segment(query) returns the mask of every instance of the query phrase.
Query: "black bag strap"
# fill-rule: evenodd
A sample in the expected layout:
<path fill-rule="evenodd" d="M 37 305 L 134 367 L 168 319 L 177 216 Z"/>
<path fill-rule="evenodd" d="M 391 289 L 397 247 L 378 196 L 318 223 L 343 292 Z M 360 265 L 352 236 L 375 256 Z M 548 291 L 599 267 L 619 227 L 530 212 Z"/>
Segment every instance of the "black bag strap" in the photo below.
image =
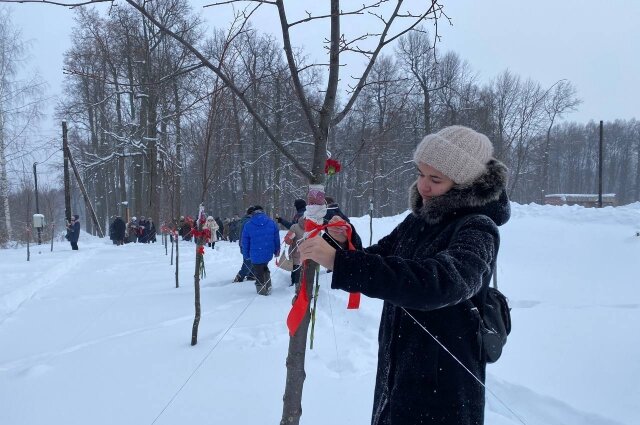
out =
<path fill-rule="evenodd" d="M 490 218 L 484 214 L 478 213 L 474 213 L 463 216 L 455 221 L 455 226 L 452 234 L 452 238 L 459 232 L 460 228 L 464 225 L 471 219 L 477 217 L 485 217 Z M 479 309 L 477 305 L 477 301 L 472 300 L 475 296 L 466 301 L 472 314 L 478 318 L 482 324 L 483 323 L 482 316 Z M 497 256 L 494 255 L 494 258 L 491 265 L 492 269 L 492 276 L 497 270 Z"/>

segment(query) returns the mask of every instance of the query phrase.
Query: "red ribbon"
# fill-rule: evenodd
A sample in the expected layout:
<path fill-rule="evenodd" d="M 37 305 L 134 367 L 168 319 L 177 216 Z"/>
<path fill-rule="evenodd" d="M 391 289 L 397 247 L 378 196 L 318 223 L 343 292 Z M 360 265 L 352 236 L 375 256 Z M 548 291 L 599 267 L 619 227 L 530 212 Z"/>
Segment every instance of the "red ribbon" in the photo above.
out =
<path fill-rule="evenodd" d="M 297 299 L 291 309 L 287 318 L 287 324 L 290 336 L 294 335 L 308 310 L 310 301 L 307 294 L 305 268 L 303 263 L 303 270 L 301 276 L 301 284 Z M 308 219 L 305 222 L 305 230 L 308 234 L 308 239 L 317 236 L 319 232 L 330 227 L 346 227 L 348 250 L 356 250 L 352 242 L 352 228 L 348 223 L 342 222 L 336 222 L 324 225 L 319 225 Z M 360 302 L 360 293 L 350 293 L 347 309 L 358 309 Z"/>
<path fill-rule="evenodd" d="M 196 238 L 204 238 L 206 242 L 207 241 L 211 238 L 211 233 L 210 229 L 206 228 L 201 231 L 199 231 L 194 226 L 191 231 L 192 235 Z"/>

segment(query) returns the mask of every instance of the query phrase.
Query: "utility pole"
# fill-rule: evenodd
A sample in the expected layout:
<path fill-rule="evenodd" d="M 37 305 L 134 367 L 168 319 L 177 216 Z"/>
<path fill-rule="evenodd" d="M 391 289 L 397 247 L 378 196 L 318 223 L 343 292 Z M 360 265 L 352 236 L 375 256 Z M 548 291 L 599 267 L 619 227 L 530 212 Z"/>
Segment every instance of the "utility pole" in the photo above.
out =
<path fill-rule="evenodd" d="M 35 189 L 35 204 L 36 214 L 39 214 L 39 198 L 38 191 L 37 174 L 36 167 L 38 163 L 34 161 L 33 168 L 34 177 Z M 42 239 L 41 235 L 42 229 L 41 227 L 37 227 L 38 241 L 38 245 L 42 245 Z"/>
<path fill-rule="evenodd" d="M 70 151 L 67 152 L 69 161 L 75 174 L 76 180 L 84 198 L 85 202 L 88 212 L 91 216 L 93 222 L 97 229 L 99 238 L 103 238 L 104 234 L 97 218 L 96 214 L 85 187 L 78 170 L 72 157 Z"/>
<path fill-rule="evenodd" d="M 603 207 L 603 198 L 602 200 L 603 192 L 603 133 L 603 122 L 601 119 L 599 129 L 599 163 L 598 167 L 599 171 L 598 196 L 598 207 L 601 208 Z"/>
<path fill-rule="evenodd" d="M 71 206 L 70 185 L 69 162 L 69 151 L 67 137 L 67 125 L 66 121 L 62 121 L 63 141 L 64 172 L 64 180 L 65 202 L 65 214 L 66 226 L 71 222 Z"/>

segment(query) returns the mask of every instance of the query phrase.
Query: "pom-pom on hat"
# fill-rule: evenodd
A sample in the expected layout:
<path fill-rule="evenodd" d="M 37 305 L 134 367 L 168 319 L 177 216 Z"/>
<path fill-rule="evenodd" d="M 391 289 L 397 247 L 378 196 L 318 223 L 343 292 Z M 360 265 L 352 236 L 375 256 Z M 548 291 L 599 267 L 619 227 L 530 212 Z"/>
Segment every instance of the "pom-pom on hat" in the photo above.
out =
<path fill-rule="evenodd" d="M 488 137 L 467 127 L 454 125 L 446 127 L 435 133 L 427 135 L 417 147 L 413 157 L 415 164 L 421 162 L 433 167 L 450 178 L 457 184 L 465 184 L 474 180 L 486 171 L 486 166 L 493 154 L 493 146 Z"/>

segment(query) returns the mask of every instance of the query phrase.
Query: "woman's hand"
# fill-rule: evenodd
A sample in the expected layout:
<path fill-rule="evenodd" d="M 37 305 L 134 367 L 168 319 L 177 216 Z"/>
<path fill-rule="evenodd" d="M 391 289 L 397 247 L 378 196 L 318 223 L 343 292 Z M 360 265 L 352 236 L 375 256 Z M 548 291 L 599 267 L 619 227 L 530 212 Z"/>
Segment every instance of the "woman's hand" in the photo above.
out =
<path fill-rule="evenodd" d="M 301 261 L 310 260 L 314 261 L 328 269 L 333 270 L 336 250 L 321 237 L 317 236 L 306 240 L 301 243 L 298 248 L 301 256 Z"/>
<path fill-rule="evenodd" d="M 329 227 L 328 226 L 326 230 L 330 237 L 334 239 L 337 243 L 343 244 L 347 242 L 347 233 L 346 226 L 351 226 L 345 220 L 338 216 L 334 216 L 328 223 L 333 225 L 340 224 L 340 226 L 335 226 Z"/>

